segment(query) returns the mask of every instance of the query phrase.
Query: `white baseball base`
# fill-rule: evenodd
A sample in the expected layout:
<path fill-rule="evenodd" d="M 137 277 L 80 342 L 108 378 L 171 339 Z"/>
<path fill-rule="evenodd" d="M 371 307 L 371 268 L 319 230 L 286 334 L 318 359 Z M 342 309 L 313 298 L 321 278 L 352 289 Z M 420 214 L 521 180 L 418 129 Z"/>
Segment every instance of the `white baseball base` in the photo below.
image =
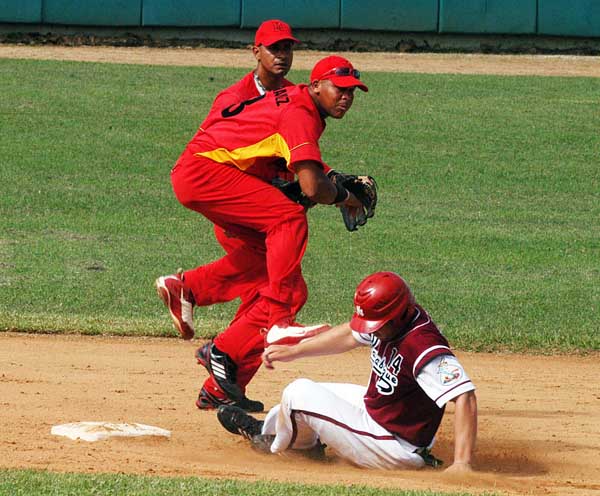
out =
<path fill-rule="evenodd" d="M 112 437 L 127 437 L 154 436 L 171 437 L 171 432 L 162 428 L 136 423 L 117 423 L 93 421 L 84 421 L 52 426 L 51 431 L 51 435 L 64 436 L 74 440 L 79 439 L 92 442 Z"/>

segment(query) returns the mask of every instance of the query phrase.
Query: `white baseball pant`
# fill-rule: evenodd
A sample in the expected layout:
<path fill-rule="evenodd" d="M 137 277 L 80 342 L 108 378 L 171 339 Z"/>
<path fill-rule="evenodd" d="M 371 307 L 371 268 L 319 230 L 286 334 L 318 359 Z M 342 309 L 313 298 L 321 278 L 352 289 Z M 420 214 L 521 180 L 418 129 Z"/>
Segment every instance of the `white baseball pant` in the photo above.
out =
<path fill-rule="evenodd" d="M 319 439 L 343 458 L 361 467 L 383 469 L 420 468 L 424 466 L 423 458 L 414 451 L 418 448 L 394 435 L 374 421 L 367 412 L 363 400 L 367 388 L 358 385 L 338 383 L 318 383 L 311 380 L 302 378 L 291 383 L 283 390 L 281 402 L 269 411 L 264 422 L 262 433 L 276 436 L 271 448 L 272 453 L 282 452 L 288 449 L 309 449 L 315 445 Z"/>

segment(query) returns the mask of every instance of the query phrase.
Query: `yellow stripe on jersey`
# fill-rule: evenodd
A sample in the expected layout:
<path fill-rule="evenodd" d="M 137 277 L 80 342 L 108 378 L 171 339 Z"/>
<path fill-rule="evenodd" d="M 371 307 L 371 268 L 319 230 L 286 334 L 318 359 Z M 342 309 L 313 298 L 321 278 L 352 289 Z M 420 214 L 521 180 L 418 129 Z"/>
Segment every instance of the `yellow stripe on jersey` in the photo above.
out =
<path fill-rule="evenodd" d="M 283 157 L 288 165 L 291 155 L 289 147 L 283 138 L 279 133 L 276 133 L 258 142 L 248 146 L 230 150 L 224 148 L 220 148 L 208 151 L 195 153 L 194 155 L 208 158 L 219 163 L 234 165 L 242 170 L 246 170 L 252 166 L 258 158 L 271 157 Z"/>

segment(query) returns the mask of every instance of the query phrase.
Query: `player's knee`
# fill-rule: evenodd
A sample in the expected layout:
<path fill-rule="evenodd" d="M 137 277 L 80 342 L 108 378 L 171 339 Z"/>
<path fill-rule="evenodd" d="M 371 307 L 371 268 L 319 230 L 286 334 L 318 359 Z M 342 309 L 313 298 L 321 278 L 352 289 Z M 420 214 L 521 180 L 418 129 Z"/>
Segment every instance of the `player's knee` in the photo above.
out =
<path fill-rule="evenodd" d="M 301 228 L 305 228 L 308 224 L 306 212 L 304 208 L 298 204 L 290 202 L 286 205 L 284 209 L 278 210 L 278 220 L 279 224 L 286 224 L 295 226 L 296 229 Z"/>
<path fill-rule="evenodd" d="M 297 217 L 302 217 L 306 219 L 306 211 L 304 207 L 297 203 L 293 202 L 286 202 L 286 206 L 283 210 L 286 215 Z"/>
<path fill-rule="evenodd" d="M 290 305 L 294 314 L 297 314 L 307 301 L 308 295 L 308 289 L 305 281 L 301 273 L 298 273 L 294 280 L 293 286 L 294 290 L 292 294 L 292 301 Z"/>
<path fill-rule="evenodd" d="M 305 249 L 308 238 L 308 223 L 305 213 L 302 209 L 300 212 L 294 212 L 280 213 L 276 219 L 273 219 L 267 230 L 267 238 L 276 239 L 274 238 L 284 239 L 288 245 L 292 244 L 298 247 L 296 252 L 292 253 L 294 257 Z"/>
<path fill-rule="evenodd" d="M 304 398 L 311 393 L 314 388 L 314 381 L 304 378 L 300 378 L 295 380 L 285 387 L 282 394 L 282 403 L 289 405 L 293 408 L 294 404 L 298 402 L 298 399 Z"/>

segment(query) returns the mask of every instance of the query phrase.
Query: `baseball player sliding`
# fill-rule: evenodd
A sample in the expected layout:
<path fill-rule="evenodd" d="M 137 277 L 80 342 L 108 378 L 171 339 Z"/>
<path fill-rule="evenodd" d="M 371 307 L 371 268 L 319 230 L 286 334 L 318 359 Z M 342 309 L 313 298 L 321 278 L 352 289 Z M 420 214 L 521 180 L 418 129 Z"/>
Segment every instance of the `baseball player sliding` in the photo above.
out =
<path fill-rule="evenodd" d="M 284 389 L 280 403 L 269 411 L 264 421 L 259 421 L 236 406 L 220 406 L 217 418 L 228 431 L 246 437 L 254 448 L 267 453 L 279 453 L 291 449 L 310 454 L 323 454 L 324 443 L 343 458 L 362 467 L 387 469 L 437 467 L 443 463 L 430 454 L 447 402 L 455 402 L 454 429 L 454 459 L 448 471 L 459 472 L 470 471 L 476 441 L 477 425 L 477 406 L 474 386 L 461 364 L 451 351 L 448 343 L 424 309 L 416 303 L 409 287 L 400 276 L 392 272 L 377 272 L 365 278 L 357 287 L 354 298 L 355 312 L 349 322 L 291 346 L 273 345 L 266 348 L 262 356 L 265 367 L 272 368 L 275 361 L 285 362 L 307 357 L 341 353 L 362 346 L 370 346 L 371 376 L 367 387 L 351 384 L 317 383 L 307 379 L 297 379 Z"/>

